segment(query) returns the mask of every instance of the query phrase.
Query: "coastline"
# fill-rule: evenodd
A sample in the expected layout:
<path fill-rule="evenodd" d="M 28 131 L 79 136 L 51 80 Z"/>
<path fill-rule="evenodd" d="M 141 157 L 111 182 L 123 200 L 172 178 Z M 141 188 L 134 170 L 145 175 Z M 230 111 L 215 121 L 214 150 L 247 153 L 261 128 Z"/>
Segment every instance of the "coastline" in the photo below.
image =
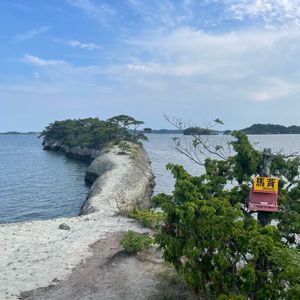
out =
<path fill-rule="evenodd" d="M 107 238 L 113 234 L 120 233 L 130 230 L 134 230 L 138 232 L 150 232 L 143 228 L 134 220 L 125 217 L 124 213 L 135 206 L 146 207 L 150 205 L 150 199 L 153 187 L 153 177 L 148 156 L 146 152 L 142 147 L 134 149 L 132 153 L 125 154 L 115 145 L 109 149 L 103 149 L 98 157 L 94 160 L 89 169 L 89 174 L 93 174 L 95 180 L 90 188 L 90 192 L 79 216 L 70 218 L 61 218 L 50 220 L 35 221 L 4 224 L 0 224 L 0 248 L 1 252 L 0 265 L 0 299 L 17 299 L 21 292 L 48 286 L 58 281 L 66 279 L 77 265 L 83 262 L 92 254 L 90 246 L 99 240 Z M 71 230 L 63 230 L 58 227 L 64 223 L 69 226 Z M 110 168 L 100 168 L 105 161 Z"/>

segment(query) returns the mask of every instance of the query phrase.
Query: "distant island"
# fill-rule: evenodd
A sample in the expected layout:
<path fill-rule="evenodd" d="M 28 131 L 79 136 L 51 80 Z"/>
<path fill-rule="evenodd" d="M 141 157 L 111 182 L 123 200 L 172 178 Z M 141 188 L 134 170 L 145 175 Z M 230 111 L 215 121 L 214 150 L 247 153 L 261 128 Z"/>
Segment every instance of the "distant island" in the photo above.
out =
<path fill-rule="evenodd" d="M 210 129 L 198 127 L 189 127 L 183 130 L 183 132 L 184 135 L 217 135 L 218 133 L 217 131 Z"/>
<path fill-rule="evenodd" d="M 204 135 L 219 134 L 217 133 L 219 132 L 208 129 L 197 127 L 189 127 L 183 130 L 175 129 L 158 129 L 144 128 L 143 131 L 144 133 L 163 134 L 175 134 L 194 135 Z"/>
<path fill-rule="evenodd" d="M 127 128 L 127 132 L 132 135 L 136 135 L 139 134 L 141 138 L 145 134 L 173 134 L 196 135 L 216 135 L 220 134 L 229 135 L 232 133 L 232 130 L 214 130 L 205 128 L 197 127 L 188 127 L 183 130 L 173 129 L 152 129 L 148 127 L 141 130 L 136 129 Z M 264 124 L 258 123 L 250 126 L 240 130 L 248 134 L 258 135 L 271 134 L 300 134 L 300 126 L 293 125 L 291 126 L 285 126 L 277 124 Z M 46 132 L 27 132 L 9 131 L 7 132 L 0 132 L 0 135 L 39 135 Z M 141 125 L 138 120 L 136 125 Z M 57 121 L 55 126 L 59 125 Z M 123 115 L 116 117 L 124 117 Z M 66 122 L 65 120 L 61 123 Z"/>
<path fill-rule="evenodd" d="M 182 130 L 178 130 L 174 129 L 176 130 L 168 129 L 154 129 L 148 130 L 151 128 L 145 128 L 144 131 L 146 133 L 163 134 L 182 134 L 183 132 Z"/>
<path fill-rule="evenodd" d="M 286 127 L 286 126 L 275 124 L 254 124 L 251 126 L 243 129 L 241 130 L 247 134 L 273 134 L 300 134 L 300 126 L 296 126 L 294 125 Z"/>
<path fill-rule="evenodd" d="M 267 134 L 300 134 L 300 126 L 293 125 L 291 126 L 285 126 L 277 124 L 263 124 L 257 123 L 259 124 L 254 124 L 249 127 L 240 130 L 248 134 L 262 135 Z M 183 130 L 173 130 L 163 129 L 155 130 L 148 128 L 145 131 L 145 133 L 166 134 L 174 134 L 195 135 L 216 135 L 220 134 L 229 135 L 232 133 L 232 130 L 219 131 L 205 128 L 197 127 L 189 127 Z"/>

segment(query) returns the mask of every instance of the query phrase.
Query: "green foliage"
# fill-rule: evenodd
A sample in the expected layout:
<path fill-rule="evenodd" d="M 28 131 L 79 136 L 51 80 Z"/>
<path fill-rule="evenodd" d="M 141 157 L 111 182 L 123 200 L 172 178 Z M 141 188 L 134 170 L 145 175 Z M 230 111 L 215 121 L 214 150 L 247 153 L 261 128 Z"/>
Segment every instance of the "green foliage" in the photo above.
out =
<path fill-rule="evenodd" d="M 124 129 L 127 131 L 131 128 L 131 136 L 132 140 L 137 142 L 139 140 L 147 140 L 147 138 L 142 131 L 138 131 L 139 126 L 143 125 L 145 123 L 142 121 L 137 120 L 130 116 L 124 115 L 117 115 L 119 116 L 115 116 L 107 120 L 108 122 Z"/>
<path fill-rule="evenodd" d="M 234 147 L 233 148 L 237 153 L 232 159 L 231 163 L 233 167 L 235 176 L 239 184 L 245 181 L 250 181 L 250 177 L 255 174 L 256 174 L 260 163 L 261 163 L 262 155 L 252 147 L 246 135 L 240 131 L 234 131 L 231 135 L 237 139 L 230 144 Z"/>
<path fill-rule="evenodd" d="M 300 126 L 295 126 L 295 125 L 287 127 L 283 126 L 284 125 L 272 124 L 253 124 L 253 125 L 249 127 L 242 130 L 244 132 L 248 134 L 299 134 L 300 132 Z"/>
<path fill-rule="evenodd" d="M 125 141 L 121 141 L 118 145 L 120 150 L 121 150 L 121 153 L 124 154 L 129 154 L 131 150 L 131 149 L 130 145 L 126 142 Z"/>
<path fill-rule="evenodd" d="M 138 123 L 139 124 L 143 124 L 143 122 L 142 121 L 138 121 L 133 118 L 133 117 L 126 115 L 120 115 L 112 117 L 107 120 L 109 122 L 117 125 L 118 126 L 124 127 L 128 129 L 130 126 L 131 125 Z"/>
<path fill-rule="evenodd" d="M 218 118 L 214 120 L 214 123 L 221 125 L 224 125 L 224 122 L 220 119 Z"/>
<path fill-rule="evenodd" d="M 144 137 L 136 133 L 130 133 L 129 130 L 130 125 L 134 124 L 134 118 L 126 116 L 132 120 L 127 124 L 123 119 L 123 123 L 114 121 L 114 117 L 107 121 L 103 121 L 96 118 L 90 118 L 74 120 L 55 121 L 47 126 L 40 136 L 45 140 L 58 142 L 65 146 L 73 147 L 77 146 L 95 149 L 99 149 L 112 142 L 118 143 L 119 141 L 124 140 L 136 142 Z M 135 122 L 141 122 L 140 120 Z M 124 121 L 126 125 L 124 125 Z"/>
<path fill-rule="evenodd" d="M 152 133 L 152 129 L 148 127 L 143 129 L 145 133 Z"/>
<path fill-rule="evenodd" d="M 198 295 L 202 295 L 207 299 L 299 299 L 300 271 L 300 259 L 299 252 L 295 247 L 299 246 L 299 241 L 296 237 L 300 234 L 300 185 L 297 179 L 299 175 L 299 158 L 287 159 L 280 155 L 275 155 L 271 168 L 272 174 L 280 177 L 280 204 L 281 212 L 270 215 L 270 220 L 277 220 L 277 226 L 268 225 L 263 227 L 243 206 L 248 196 L 251 183 L 251 177 L 259 173 L 262 167 L 262 154 L 254 149 L 249 142 L 246 135 L 241 132 L 233 132 L 235 139 L 231 144 L 235 151 L 235 155 L 225 160 L 205 159 L 205 173 L 201 176 L 192 176 L 186 172 L 182 166 L 168 164 L 167 168 L 171 171 L 175 179 L 175 189 L 171 195 L 161 194 L 154 197 L 154 201 L 163 211 L 165 215 L 164 223 L 161 227 L 156 237 L 156 241 L 164 252 L 164 259 L 171 263 Z M 228 183 L 238 183 L 228 189 Z"/>
<path fill-rule="evenodd" d="M 131 218 L 133 218 L 139 220 L 143 226 L 151 228 L 154 228 L 158 226 L 163 220 L 163 213 L 159 212 L 152 211 L 148 210 L 140 210 L 135 208 L 130 212 L 128 216 Z"/>
<path fill-rule="evenodd" d="M 213 135 L 217 133 L 213 130 L 204 128 L 196 127 L 189 127 L 183 130 L 183 132 L 184 135 Z"/>
<path fill-rule="evenodd" d="M 121 241 L 121 245 L 123 246 L 126 253 L 131 254 L 135 254 L 143 250 L 147 249 L 152 245 L 153 241 L 153 239 L 149 236 L 144 234 L 140 234 L 130 230 L 126 233 L 124 237 Z"/>

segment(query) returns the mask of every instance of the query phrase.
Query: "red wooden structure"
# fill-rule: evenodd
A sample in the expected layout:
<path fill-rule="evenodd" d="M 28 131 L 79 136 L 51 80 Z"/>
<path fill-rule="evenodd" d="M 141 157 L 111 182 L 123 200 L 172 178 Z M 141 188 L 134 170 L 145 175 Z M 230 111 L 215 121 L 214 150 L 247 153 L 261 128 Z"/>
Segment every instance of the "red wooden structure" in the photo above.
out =
<path fill-rule="evenodd" d="M 278 194 L 276 193 L 268 193 L 256 192 L 252 189 L 251 189 L 249 197 L 249 201 L 248 206 L 249 210 L 254 211 L 263 211 L 274 212 L 278 211 Z"/>
<path fill-rule="evenodd" d="M 278 211 L 278 178 L 265 177 L 255 176 L 254 179 L 253 186 L 250 192 L 249 196 L 248 207 L 250 211 L 261 211 L 274 212 Z"/>

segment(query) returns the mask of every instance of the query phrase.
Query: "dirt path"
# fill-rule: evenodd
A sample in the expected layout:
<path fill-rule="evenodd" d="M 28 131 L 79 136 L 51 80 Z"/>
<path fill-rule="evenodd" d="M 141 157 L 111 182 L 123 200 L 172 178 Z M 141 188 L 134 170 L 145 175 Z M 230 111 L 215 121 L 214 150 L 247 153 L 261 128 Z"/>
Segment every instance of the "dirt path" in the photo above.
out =
<path fill-rule="evenodd" d="M 92 245 L 93 255 L 74 269 L 66 281 L 58 281 L 54 280 L 53 284 L 47 287 L 21 293 L 20 299 L 25 300 L 48 300 L 53 299 L 58 300 L 78 299 L 113 300 L 156 299 L 193 299 L 189 291 L 183 283 L 176 280 L 172 270 L 163 263 L 157 252 L 153 251 L 147 251 L 135 256 L 128 256 L 121 250 L 119 242 L 123 234 L 114 234 L 107 238 L 99 241 Z"/>

